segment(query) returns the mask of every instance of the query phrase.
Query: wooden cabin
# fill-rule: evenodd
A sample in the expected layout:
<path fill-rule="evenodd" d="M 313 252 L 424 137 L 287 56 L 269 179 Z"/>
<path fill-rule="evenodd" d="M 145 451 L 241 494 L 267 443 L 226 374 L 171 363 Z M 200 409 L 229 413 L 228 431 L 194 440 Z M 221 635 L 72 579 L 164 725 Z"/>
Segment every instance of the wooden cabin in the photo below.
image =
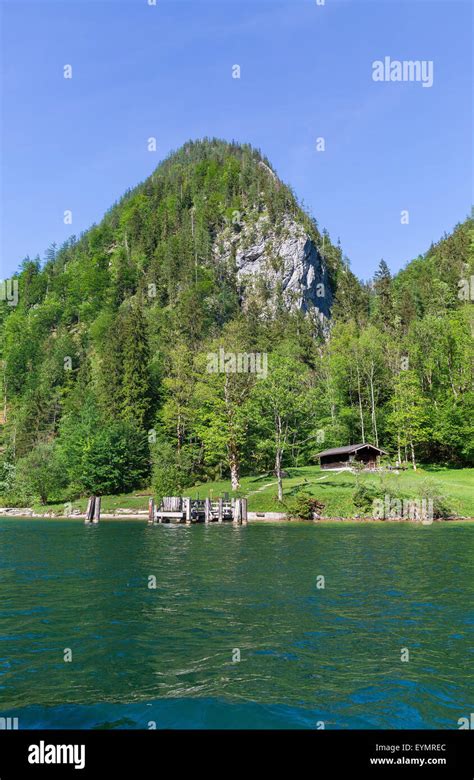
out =
<path fill-rule="evenodd" d="M 333 469 L 350 468 L 356 462 L 362 462 L 367 469 L 376 469 L 380 456 L 388 454 L 384 450 L 369 443 L 363 443 L 328 449 L 317 454 L 315 457 L 319 458 L 320 464 L 322 469 Z"/>

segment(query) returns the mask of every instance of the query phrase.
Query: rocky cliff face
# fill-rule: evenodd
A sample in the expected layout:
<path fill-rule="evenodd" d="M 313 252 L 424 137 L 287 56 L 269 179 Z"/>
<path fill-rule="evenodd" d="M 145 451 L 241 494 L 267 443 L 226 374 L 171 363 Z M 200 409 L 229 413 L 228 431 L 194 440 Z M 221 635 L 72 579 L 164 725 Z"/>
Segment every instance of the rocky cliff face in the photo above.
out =
<path fill-rule="evenodd" d="M 275 311 L 280 304 L 291 310 L 298 310 L 312 314 L 324 322 L 329 317 L 332 300 L 332 290 L 327 268 L 324 259 L 302 225 L 288 216 L 277 227 L 270 224 L 268 217 L 262 214 L 255 220 L 248 221 L 236 219 L 216 243 L 215 254 L 221 260 L 233 265 L 239 287 L 243 307 L 258 306 L 263 313 Z"/>

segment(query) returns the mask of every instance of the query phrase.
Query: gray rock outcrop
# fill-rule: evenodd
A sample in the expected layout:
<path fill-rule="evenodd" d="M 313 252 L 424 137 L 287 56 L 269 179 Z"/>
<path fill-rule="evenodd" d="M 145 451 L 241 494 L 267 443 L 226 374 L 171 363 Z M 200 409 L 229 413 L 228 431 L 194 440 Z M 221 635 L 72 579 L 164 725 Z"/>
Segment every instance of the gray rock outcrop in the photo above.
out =
<path fill-rule="evenodd" d="M 258 306 L 264 311 L 273 311 L 282 303 L 287 309 L 313 313 L 322 321 L 330 316 L 332 293 L 327 267 L 321 254 L 300 223 L 287 217 L 275 228 L 264 214 L 253 221 L 239 220 L 216 242 L 215 251 L 220 260 L 234 265 L 241 296 L 243 307 Z"/>

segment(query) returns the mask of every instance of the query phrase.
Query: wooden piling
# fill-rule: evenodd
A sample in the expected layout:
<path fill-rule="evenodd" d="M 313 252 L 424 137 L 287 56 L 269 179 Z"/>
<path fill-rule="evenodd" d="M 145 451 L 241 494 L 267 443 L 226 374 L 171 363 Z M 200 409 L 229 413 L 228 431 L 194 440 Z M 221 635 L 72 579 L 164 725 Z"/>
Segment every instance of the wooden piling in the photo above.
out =
<path fill-rule="evenodd" d="M 101 501 L 101 497 L 99 496 L 95 497 L 94 508 L 94 513 L 92 522 L 95 524 L 98 524 L 100 519 Z"/>
<path fill-rule="evenodd" d="M 235 500 L 234 509 L 233 520 L 234 524 L 240 525 L 242 522 L 242 512 L 241 499 L 237 499 Z"/>
<path fill-rule="evenodd" d="M 223 522 L 223 514 L 224 516 L 223 507 L 223 499 L 219 497 L 218 502 L 218 522 L 221 523 Z"/>
<path fill-rule="evenodd" d="M 86 514 L 85 520 L 85 524 L 92 522 L 93 514 L 94 512 L 95 498 L 96 497 L 93 496 L 89 497 Z"/>
<path fill-rule="evenodd" d="M 210 498 L 206 498 L 205 501 L 204 509 L 205 515 L 205 522 L 206 524 L 210 522 L 211 520 L 211 503 Z"/>
<path fill-rule="evenodd" d="M 148 523 L 151 524 L 155 522 L 155 502 L 153 498 L 149 498 L 148 511 Z"/>
<path fill-rule="evenodd" d="M 247 506 L 248 502 L 246 498 L 242 498 L 241 501 L 242 522 L 242 523 L 246 525 L 247 525 L 248 521 L 248 515 Z"/>
<path fill-rule="evenodd" d="M 191 523 L 191 499 L 188 497 L 184 498 L 183 499 L 183 509 L 185 517 L 185 521 L 187 525 Z"/>

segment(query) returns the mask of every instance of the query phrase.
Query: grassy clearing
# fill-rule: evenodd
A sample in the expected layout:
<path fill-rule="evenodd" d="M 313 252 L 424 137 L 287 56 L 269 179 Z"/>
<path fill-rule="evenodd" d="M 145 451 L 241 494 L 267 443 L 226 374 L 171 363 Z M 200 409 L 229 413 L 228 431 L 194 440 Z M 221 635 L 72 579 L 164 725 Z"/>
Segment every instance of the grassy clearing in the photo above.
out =
<path fill-rule="evenodd" d="M 398 474 L 388 473 L 362 473 L 359 477 L 362 483 L 373 486 L 380 496 L 386 495 L 409 499 L 425 498 L 428 484 L 442 497 L 452 513 L 466 517 L 474 517 L 474 469 L 452 469 L 432 466 Z M 324 515 L 330 517 L 352 517 L 357 513 L 352 500 L 358 476 L 350 472 L 333 472 L 323 471 L 317 466 L 287 469 L 288 478 L 284 479 L 284 500 L 292 499 L 298 492 L 306 491 L 325 504 Z M 278 502 L 275 476 L 267 475 L 242 477 L 240 491 L 234 495 L 248 497 L 249 511 L 284 511 L 284 507 Z M 148 497 L 153 492 L 143 489 L 130 494 L 110 496 L 104 496 L 102 500 L 102 512 L 108 513 L 125 507 L 132 512 L 147 509 Z M 192 497 L 217 497 L 227 492 L 231 495 L 230 481 L 224 480 L 195 486 L 185 491 Z M 50 511 L 64 514 L 64 503 L 55 503 L 46 507 L 36 504 L 34 510 L 40 512 Z M 71 503 L 74 508 L 84 511 L 88 500 L 84 498 Z"/>
<path fill-rule="evenodd" d="M 386 494 L 408 499 L 423 498 L 426 494 L 428 484 L 442 497 L 453 514 L 474 517 L 474 469 L 451 469 L 435 467 L 427 467 L 414 472 L 411 470 L 397 474 L 387 472 L 379 473 L 362 473 L 359 477 L 361 483 L 373 486 L 381 496 Z M 292 499 L 300 491 L 308 492 L 324 503 L 326 516 L 352 517 L 356 512 L 352 500 L 353 493 L 356 487 L 357 476 L 350 472 L 332 472 L 324 471 L 315 466 L 287 469 L 289 477 L 284 480 L 284 500 Z M 281 511 L 281 505 L 277 502 L 275 477 L 266 475 L 258 477 L 243 478 L 240 494 L 249 498 L 249 511 Z M 219 495 L 225 490 L 230 492 L 230 482 L 223 481 L 199 486 L 188 491 L 192 496 Z"/>
<path fill-rule="evenodd" d="M 381 496 L 386 494 L 408 499 L 420 499 L 426 495 L 428 484 L 442 497 L 453 514 L 474 517 L 474 469 L 459 469 L 425 468 L 398 474 L 388 473 L 362 473 L 359 477 L 361 483 L 373 486 Z M 352 499 L 356 484 L 357 476 L 350 472 L 333 472 L 323 471 L 318 467 L 303 467 L 288 470 L 289 478 L 284 480 L 284 500 L 290 499 L 299 492 L 306 491 L 324 503 L 326 516 L 352 517 L 356 512 Z M 242 479 L 242 494 L 248 496 L 250 511 L 277 511 L 281 508 L 277 501 L 275 484 L 267 485 L 275 479 L 264 477 Z M 216 495 L 224 489 L 231 490 L 228 483 L 215 483 Z M 193 493 L 204 489 L 204 485 Z M 207 490 L 215 486 L 207 485 Z"/>
<path fill-rule="evenodd" d="M 102 496 L 101 507 L 101 512 L 106 513 L 112 513 L 118 509 L 129 509 L 131 513 L 148 508 L 148 497 L 152 495 L 151 489 L 141 489 L 133 493 Z M 65 515 L 66 502 L 55 502 L 42 505 L 37 502 L 32 505 L 34 511 L 40 513 L 52 512 L 56 514 Z M 84 513 L 87 508 L 88 500 L 87 496 L 67 503 L 72 510 L 79 510 Z"/>

